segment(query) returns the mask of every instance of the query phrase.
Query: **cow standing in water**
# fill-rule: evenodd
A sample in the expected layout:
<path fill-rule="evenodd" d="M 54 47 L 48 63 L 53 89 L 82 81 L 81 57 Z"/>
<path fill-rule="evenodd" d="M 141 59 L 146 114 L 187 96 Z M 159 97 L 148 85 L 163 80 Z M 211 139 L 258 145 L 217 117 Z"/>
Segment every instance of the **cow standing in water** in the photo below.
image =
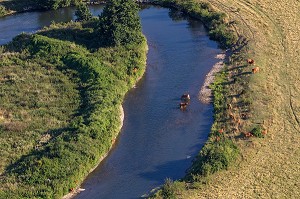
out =
<path fill-rule="evenodd" d="M 183 94 L 181 97 L 180 109 L 183 110 L 185 110 L 186 109 L 188 104 L 189 104 L 190 100 L 190 95 L 188 94 Z"/>
<path fill-rule="evenodd" d="M 183 94 L 181 97 L 181 101 L 184 102 L 185 102 L 189 103 L 190 99 L 190 95 L 188 94 Z"/>
<path fill-rule="evenodd" d="M 180 108 L 181 110 L 185 110 L 186 109 L 188 104 L 184 102 L 181 102 L 180 104 Z"/>

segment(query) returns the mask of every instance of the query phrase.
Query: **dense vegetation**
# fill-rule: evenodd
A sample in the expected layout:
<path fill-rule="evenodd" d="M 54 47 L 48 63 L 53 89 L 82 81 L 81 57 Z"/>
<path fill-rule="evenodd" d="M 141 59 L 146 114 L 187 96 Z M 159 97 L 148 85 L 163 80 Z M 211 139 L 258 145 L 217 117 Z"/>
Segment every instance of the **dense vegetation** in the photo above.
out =
<path fill-rule="evenodd" d="M 7 9 L 2 5 L 0 5 L 0 17 L 7 15 L 8 13 Z"/>
<path fill-rule="evenodd" d="M 129 0 L 111 0 L 107 2 L 107 3 L 101 15 L 100 22 L 101 20 L 100 26 L 100 30 L 101 34 L 100 37 L 102 41 L 105 41 L 104 45 L 120 45 L 125 43 L 140 42 L 142 38 L 137 33 L 141 31 L 141 25 L 139 22 L 138 7 L 133 7 Z"/>
<path fill-rule="evenodd" d="M 87 5 L 88 4 L 82 3 L 84 2 L 79 2 L 76 6 L 75 17 L 76 15 L 76 21 L 86 21 L 91 19 L 92 18 L 92 14 L 89 9 Z"/>
<path fill-rule="evenodd" d="M 75 22 L 64 24 L 55 24 L 34 35 L 23 34 L 15 38 L 10 44 L 1 48 L 3 52 L 0 64 L 1 70 L 7 71 L 1 77 L 1 101 L 6 103 L 1 104 L 1 114 L 2 118 L 0 122 L 1 140 L 1 150 L 5 156 L 5 162 L 1 163 L 1 187 L 0 198 L 59 198 L 77 186 L 89 172 L 108 151 L 112 145 L 120 129 L 120 107 L 125 94 L 141 76 L 145 69 L 146 42 L 140 30 L 139 18 L 135 18 L 138 28 L 129 30 L 134 32 L 130 33 L 139 36 L 139 40 L 123 42 L 119 45 L 98 46 L 102 20 L 94 19 L 83 23 Z M 137 11 L 135 3 L 128 1 L 126 6 L 130 6 L 135 12 Z M 123 10 L 122 6 L 117 5 L 115 9 Z M 125 16 L 128 20 L 132 20 L 130 16 Z"/>
<path fill-rule="evenodd" d="M 78 5 L 76 4 L 82 3 L 82 0 L 25 0 L 27 1 L 21 0 L 0 0 L 0 17 L 14 12 L 22 12 L 36 10 L 43 10 L 56 9 L 73 5 Z"/>

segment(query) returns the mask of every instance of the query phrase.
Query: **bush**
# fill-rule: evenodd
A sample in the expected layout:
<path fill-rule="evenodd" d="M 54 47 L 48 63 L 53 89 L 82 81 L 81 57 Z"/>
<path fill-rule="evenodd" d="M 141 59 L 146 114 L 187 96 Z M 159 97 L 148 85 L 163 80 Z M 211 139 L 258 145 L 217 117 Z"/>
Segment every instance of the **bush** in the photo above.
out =
<path fill-rule="evenodd" d="M 140 19 L 138 13 L 139 10 L 136 3 L 132 0 L 112 0 L 107 3 L 100 17 L 99 36 L 104 45 L 112 46 L 119 45 L 124 45 L 132 43 L 139 43 L 142 41 L 141 28 L 141 24 Z"/>
<path fill-rule="evenodd" d="M 76 21 L 86 21 L 91 19 L 92 17 L 92 15 L 88 7 L 88 6 L 84 3 L 81 2 L 77 4 L 75 13 L 76 19 Z"/>
<path fill-rule="evenodd" d="M 262 130 L 260 126 L 256 126 L 258 127 L 254 127 L 251 131 L 251 134 L 256 137 L 260 138 L 264 138 L 264 136 L 262 132 Z"/>
<path fill-rule="evenodd" d="M 167 178 L 165 181 L 165 182 L 162 188 L 161 194 L 164 199 L 176 199 L 175 189 L 174 188 L 174 183 L 171 179 Z"/>
<path fill-rule="evenodd" d="M 226 139 L 225 139 L 218 142 L 207 143 L 200 152 L 193 164 L 193 165 L 190 170 L 190 174 L 206 176 L 208 176 L 216 172 L 221 170 L 226 169 L 232 164 L 238 155 L 239 154 L 239 150 L 238 148 L 233 141 Z"/>
<path fill-rule="evenodd" d="M 5 7 L 1 5 L 0 6 L 0 17 L 1 17 L 7 14 L 7 11 Z"/>

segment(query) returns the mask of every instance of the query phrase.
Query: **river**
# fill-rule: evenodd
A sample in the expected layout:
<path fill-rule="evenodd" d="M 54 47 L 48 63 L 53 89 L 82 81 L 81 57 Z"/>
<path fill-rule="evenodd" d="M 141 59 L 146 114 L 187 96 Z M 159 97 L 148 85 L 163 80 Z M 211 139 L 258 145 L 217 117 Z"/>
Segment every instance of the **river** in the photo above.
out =
<path fill-rule="evenodd" d="M 183 18 L 175 12 L 171 12 L 167 8 L 149 7 L 140 11 L 143 31 L 148 40 L 149 48 L 146 73 L 133 90 L 127 93 L 123 104 L 125 115 L 124 124 L 115 146 L 102 162 L 87 178 L 81 187 L 86 189 L 74 198 L 81 199 L 85 198 L 94 199 L 125 199 L 138 198 L 163 183 L 166 178 L 178 179 L 184 176 L 186 169 L 190 166 L 193 159 L 206 141 L 209 132 L 213 121 L 212 105 L 201 104 L 198 98 L 198 93 L 204 81 L 206 75 L 214 64 L 218 61 L 215 56 L 221 52 L 216 43 L 210 40 L 201 22 L 187 18 Z M 33 32 L 54 21 L 69 21 L 74 19 L 74 8 L 65 8 L 54 11 L 24 13 L 6 17 L 0 19 L 0 44 L 7 43 L 14 36 L 22 32 Z M 179 111 L 180 95 L 187 92 L 191 95 L 191 102 L 186 111 Z M 93 14 L 98 14 L 102 11 L 100 6 L 95 6 L 91 7 Z"/>

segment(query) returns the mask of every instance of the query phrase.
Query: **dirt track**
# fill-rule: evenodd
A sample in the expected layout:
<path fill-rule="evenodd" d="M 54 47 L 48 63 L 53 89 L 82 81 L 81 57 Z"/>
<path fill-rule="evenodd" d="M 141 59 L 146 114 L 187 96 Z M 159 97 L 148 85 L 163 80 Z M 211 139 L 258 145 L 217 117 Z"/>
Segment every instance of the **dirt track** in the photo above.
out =
<path fill-rule="evenodd" d="M 193 189 L 183 193 L 182 198 L 300 198 L 300 95 L 300 1 L 294 0 L 209 0 L 210 3 L 220 10 L 227 13 L 231 20 L 238 22 L 234 26 L 238 33 L 247 37 L 249 41 L 249 52 L 256 61 L 256 65 L 260 67 L 260 73 L 254 76 L 250 82 L 250 88 L 253 93 L 253 97 L 254 101 L 252 105 L 253 114 L 252 123 L 261 123 L 267 128 L 268 132 L 266 138 L 254 140 L 253 145 L 242 148 L 243 158 L 238 167 L 218 173 L 212 177 L 210 184 L 200 189 Z"/>

